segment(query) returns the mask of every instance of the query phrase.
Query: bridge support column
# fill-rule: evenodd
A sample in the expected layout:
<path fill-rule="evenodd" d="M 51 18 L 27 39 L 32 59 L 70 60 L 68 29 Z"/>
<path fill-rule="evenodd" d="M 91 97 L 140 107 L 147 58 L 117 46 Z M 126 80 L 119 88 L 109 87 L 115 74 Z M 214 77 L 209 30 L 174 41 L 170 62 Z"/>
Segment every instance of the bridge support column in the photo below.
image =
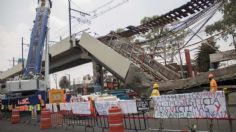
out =
<path fill-rule="evenodd" d="M 190 53 L 189 49 L 185 49 L 185 57 L 188 70 L 186 71 L 188 71 L 188 75 L 189 77 L 193 77 L 192 72 L 192 66 L 190 57 Z"/>
<path fill-rule="evenodd" d="M 102 92 L 103 90 L 103 83 L 104 85 L 103 80 L 103 73 L 102 66 L 97 63 L 93 60 L 92 62 L 93 64 L 93 73 L 94 87 L 94 92 Z"/>

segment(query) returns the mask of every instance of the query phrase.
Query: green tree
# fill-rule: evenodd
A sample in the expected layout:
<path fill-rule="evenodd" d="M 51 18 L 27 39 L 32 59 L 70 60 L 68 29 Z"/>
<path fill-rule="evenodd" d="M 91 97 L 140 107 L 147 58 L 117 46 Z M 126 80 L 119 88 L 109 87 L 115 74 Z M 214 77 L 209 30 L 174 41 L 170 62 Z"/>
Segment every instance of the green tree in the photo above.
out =
<path fill-rule="evenodd" d="M 147 40 L 153 39 L 159 36 L 163 33 L 163 31 L 167 30 L 168 29 L 164 29 L 164 25 L 163 27 L 156 26 L 158 27 L 155 27 L 151 29 L 147 32 L 143 34 L 142 33 L 142 37 L 143 37 Z M 148 22 L 160 16 L 154 15 L 156 16 L 148 17 L 143 17 L 145 18 L 141 19 L 140 24 L 143 24 Z"/>
<path fill-rule="evenodd" d="M 236 25 L 236 1 L 234 0 L 225 0 L 224 3 L 223 8 L 224 9 L 220 10 L 223 15 L 223 19 L 217 21 L 211 25 L 207 26 L 205 30 L 206 32 L 207 33 L 211 35 L 214 33 L 219 32 L 225 32 L 222 35 L 223 38 L 227 39 L 227 35 L 231 35 L 233 38 L 235 47 L 236 49 L 235 36 L 235 28 L 234 28 Z"/>
<path fill-rule="evenodd" d="M 69 88 L 70 84 L 69 80 L 68 80 L 67 76 L 64 76 L 60 79 L 59 84 L 60 88 L 64 89 Z"/>
<path fill-rule="evenodd" d="M 213 37 L 211 37 L 211 38 L 206 41 L 208 42 L 203 42 L 198 52 L 195 56 L 196 64 L 199 72 L 207 72 L 209 70 L 210 66 L 210 59 L 209 55 L 215 53 L 218 49 L 219 47 L 216 46 L 216 42 L 215 42 Z M 217 69 L 219 64 L 220 63 L 214 63 L 213 66 L 214 69 Z"/>

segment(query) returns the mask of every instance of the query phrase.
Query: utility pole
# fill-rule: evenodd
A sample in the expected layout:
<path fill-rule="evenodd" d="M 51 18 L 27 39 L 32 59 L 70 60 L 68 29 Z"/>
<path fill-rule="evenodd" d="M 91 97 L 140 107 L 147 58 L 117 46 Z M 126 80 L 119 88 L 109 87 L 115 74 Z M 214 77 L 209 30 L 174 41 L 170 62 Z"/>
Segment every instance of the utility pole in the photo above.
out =
<path fill-rule="evenodd" d="M 68 0 L 68 7 L 69 19 L 68 17 L 69 21 L 69 36 L 71 45 L 72 47 L 72 41 L 73 43 L 72 39 L 72 35 L 71 24 L 71 18 L 77 18 L 71 15 L 71 11 L 76 12 L 83 16 L 87 16 L 85 15 L 90 16 L 90 14 L 84 12 L 71 8 L 71 0 Z"/>
<path fill-rule="evenodd" d="M 22 72 L 24 72 L 24 66 L 25 68 L 24 63 L 24 45 L 29 46 L 29 44 L 25 44 L 24 42 L 24 38 L 22 37 L 21 45 L 22 47 L 22 58 L 21 56 L 22 62 Z"/>
<path fill-rule="evenodd" d="M 15 57 L 13 57 L 13 68 L 15 65 Z"/>
<path fill-rule="evenodd" d="M 22 39 L 22 44 L 21 42 L 22 46 L 22 72 L 24 72 L 24 57 L 23 54 L 24 56 L 24 52 L 23 49 L 24 51 L 23 45 L 24 47 L 23 36 Z"/>
<path fill-rule="evenodd" d="M 15 57 L 14 57 L 11 59 L 7 61 L 12 61 L 12 65 L 14 68 L 15 64 L 15 60 L 16 62 Z"/>
<path fill-rule="evenodd" d="M 68 5 L 69 19 L 69 32 L 70 42 L 72 42 L 72 38 L 71 27 L 71 0 L 68 0 Z"/>

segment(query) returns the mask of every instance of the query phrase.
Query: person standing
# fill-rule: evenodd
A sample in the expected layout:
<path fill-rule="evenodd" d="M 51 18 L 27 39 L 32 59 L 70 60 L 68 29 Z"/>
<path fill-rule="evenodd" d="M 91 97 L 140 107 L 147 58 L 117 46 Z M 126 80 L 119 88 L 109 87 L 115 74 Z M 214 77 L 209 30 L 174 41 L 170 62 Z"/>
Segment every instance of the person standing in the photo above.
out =
<path fill-rule="evenodd" d="M 214 80 L 214 76 L 211 72 L 208 76 L 210 83 L 210 92 L 214 92 L 215 93 L 218 89 L 217 83 L 215 79 Z"/>
<path fill-rule="evenodd" d="M 151 99 L 153 97 L 160 96 L 159 87 L 160 86 L 156 83 L 153 84 L 153 89 L 151 95 Z"/>

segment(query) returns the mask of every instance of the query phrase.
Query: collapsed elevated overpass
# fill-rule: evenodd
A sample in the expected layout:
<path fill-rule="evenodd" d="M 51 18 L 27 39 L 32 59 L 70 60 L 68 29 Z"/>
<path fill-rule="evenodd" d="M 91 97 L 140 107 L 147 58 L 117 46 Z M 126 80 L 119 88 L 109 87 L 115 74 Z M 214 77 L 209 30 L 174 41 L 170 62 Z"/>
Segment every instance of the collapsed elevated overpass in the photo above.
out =
<path fill-rule="evenodd" d="M 147 90 L 155 80 L 159 82 L 163 88 L 169 89 L 168 83 L 166 84 L 163 82 L 169 82 L 169 80 L 177 80 L 180 78 L 179 74 L 152 59 L 149 56 L 145 55 L 143 49 L 138 47 L 127 40 L 126 38 L 137 34 L 144 33 L 150 30 L 151 28 L 165 25 L 190 15 L 208 8 L 219 1 L 217 0 L 191 0 L 190 2 L 163 15 L 148 22 L 138 26 L 128 26 L 125 31 L 118 33 L 111 33 L 105 36 L 99 37 L 99 41 L 93 38 L 87 36 L 85 40 L 82 36 L 81 42 L 85 41 L 82 46 L 79 40 L 75 40 L 71 44 L 68 38 L 56 44 L 51 47 L 49 53 L 51 54 L 50 61 L 50 73 L 52 73 L 70 68 L 79 65 L 86 63 L 91 61 L 91 57 L 95 59 L 111 72 L 126 83 L 126 84 L 140 93 L 144 93 L 150 90 Z M 0 75 L 0 79 L 4 80 L 17 74 L 22 71 L 22 67 L 19 65 L 1 74 Z M 95 54 L 93 50 L 97 50 L 97 45 L 103 45 L 100 52 L 104 52 L 106 48 L 106 52 L 110 52 L 107 56 L 103 56 L 99 59 L 99 55 Z M 93 49 L 86 49 L 84 46 L 88 44 L 93 44 Z M 112 58 L 111 54 L 117 54 L 116 58 L 120 58 L 120 62 Z M 106 64 L 106 59 L 111 59 L 114 64 Z M 196 85 L 190 83 L 188 88 Z M 90 43 L 87 39 L 95 41 Z"/>

